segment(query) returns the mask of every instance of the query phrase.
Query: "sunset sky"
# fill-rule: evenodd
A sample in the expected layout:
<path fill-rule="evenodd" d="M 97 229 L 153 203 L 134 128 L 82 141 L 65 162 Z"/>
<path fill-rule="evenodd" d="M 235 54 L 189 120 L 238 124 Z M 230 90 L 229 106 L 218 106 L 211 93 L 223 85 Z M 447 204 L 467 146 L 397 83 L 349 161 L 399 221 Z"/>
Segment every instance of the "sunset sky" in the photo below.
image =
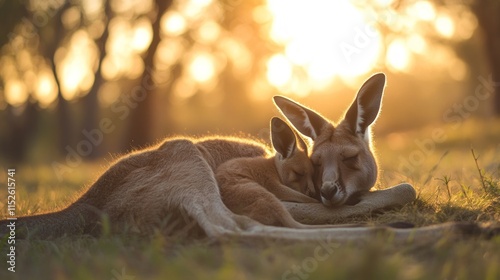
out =
<path fill-rule="evenodd" d="M 246 76 L 251 66 L 262 70 L 253 78 L 252 93 L 256 99 L 268 98 L 274 92 L 303 96 L 329 88 L 340 80 L 348 84 L 357 85 L 371 72 L 386 69 L 393 72 L 410 72 L 421 63 L 444 69 L 452 79 L 459 81 L 467 77 L 468 67 L 449 47 L 438 42 L 468 40 L 477 26 L 477 20 L 466 7 L 459 5 L 446 9 L 437 8 L 432 1 L 414 1 L 396 10 L 391 0 L 364 1 L 340 1 L 318 0 L 308 1 L 307 7 L 299 0 L 269 0 L 261 5 L 252 6 L 246 12 L 259 27 L 260 40 L 274 46 L 272 51 L 258 61 L 242 34 L 235 34 L 221 25 L 223 3 L 209 0 L 178 0 L 161 18 L 161 30 L 163 39 L 156 54 L 156 69 L 164 78 L 168 78 L 170 67 L 180 62 L 185 68 L 182 77 L 173 83 L 173 94 L 181 98 L 189 98 L 199 90 L 211 90 L 218 81 L 218 76 L 230 61 L 237 75 Z M 69 101 L 85 94 L 94 82 L 94 73 L 100 63 L 103 77 L 108 81 L 99 97 L 101 104 L 107 106 L 116 100 L 120 93 L 112 82 L 122 79 L 136 79 L 145 69 L 142 56 L 152 40 L 151 19 L 146 15 L 153 5 L 151 1 L 135 1 L 112 4 L 114 15 L 109 24 L 109 38 L 106 45 L 107 56 L 99 62 L 99 52 L 95 42 L 105 27 L 102 20 L 103 6 L 99 1 L 84 1 L 82 14 L 76 7 L 67 10 L 62 17 L 64 28 L 68 30 L 81 26 L 69 36 L 64 45 L 60 46 L 54 57 L 63 97 Z M 0 70 L 5 83 L 2 103 L 7 102 L 15 106 L 23 104 L 30 94 L 43 107 L 49 106 L 57 98 L 57 86 L 52 72 L 42 57 L 27 46 L 23 49 L 13 52 L 23 39 L 21 31 L 9 45 L 8 55 L 2 55 Z"/>

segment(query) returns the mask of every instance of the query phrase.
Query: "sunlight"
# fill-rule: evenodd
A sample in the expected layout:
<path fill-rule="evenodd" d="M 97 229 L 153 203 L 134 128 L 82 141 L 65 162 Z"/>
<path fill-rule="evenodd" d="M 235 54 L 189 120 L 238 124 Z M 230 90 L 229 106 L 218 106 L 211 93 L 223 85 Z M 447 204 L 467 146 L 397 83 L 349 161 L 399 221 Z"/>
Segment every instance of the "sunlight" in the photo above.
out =
<path fill-rule="evenodd" d="M 391 42 L 387 49 L 386 59 L 386 63 L 388 67 L 394 70 L 398 71 L 402 71 L 408 68 L 410 63 L 410 55 L 408 52 L 406 45 L 404 41 L 400 39 L 396 39 Z"/>
<path fill-rule="evenodd" d="M 380 6 L 386 7 L 391 5 L 392 4 L 394 0 L 377 0 L 373 1 L 376 2 L 374 3 Z"/>
<path fill-rule="evenodd" d="M 141 56 L 149 47 L 153 36 L 152 32 L 151 22 L 148 18 L 144 17 L 137 19 L 132 23 L 123 17 L 116 17 L 110 22 L 109 31 L 109 38 L 106 47 L 107 54 L 103 60 L 101 70 L 103 77 L 109 81 L 114 81 L 124 77 L 130 79 L 135 79 L 139 77 L 145 68 L 144 62 Z"/>
<path fill-rule="evenodd" d="M 267 62 L 267 77 L 269 82 L 273 85 L 277 87 L 281 87 L 287 84 L 291 80 L 292 76 L 292 66 L 289 60 L 283 55 L 278 54 L 271 57 Z"/>
<path fill-rule="evenodd" d="M 5 81 L 5 101 L 13 106 L 19 106 L 23 104 L 28 98 L 28 94 L 26 86 L 22 81 L 14 79 L 10 80 Z"/>
<path fill-rule="evenodd" d="M 149 46 L 151 42 L 153 34 L 152 33 L 152 29 L 150 20 L 146 18 L 142 18 L 138 20 L 137 20 L 133 30 L 133 33 L 131 41 L 132 41 L 132 47 L 133 47 L 135 51 L 140 53 L 146 50 Z"/>
<path fill-rule="evenodd" d="M 225 37 L 218 41 L 218 46 L 225 54 L 227 58 L 233 66 L 233 71 L 235 74 L 235 76 L 245 75 L 250 69 L 252 65 L 252 53 L 247 49 L 243 43 L 233 38 Z"/>
<path fill-rule="evenodd" d="M 48 107 L 57 97 L 57 86 L 51 71 L 49 70 L 42 70 L 38 75 L 37 84 L 35 90 L 35 95 L 37 100 L 38 100 L 41 107 L 44 108 Z"/>
<path fill-rule="evenodd" d="M 269 82 L 280 90 L 287 88 L 297 87 L 297 78 L 302 83 L 325 84 L 330 83 L 334 77 L 349 78 L 361 76 L 370 71 L 375 65 L 380 55 L 382 43 L 381 35 L 375 24 L 359 9 L 347 0 L 340 1 L 316 0 L 309 2 L 305 9 L 303 1 L 268 0 L 267 7 L 272 16 L 272 24 L 270 30 L 270 36 L 273 41 L 284 46 L 284 53 L 270 57 L 267 63 L 267 77 Z M 297 77 L 293 70 L 294 65 L 305 70 L 307 76 Z"/>
<path fill-rule="evenodd" d="M 173 36 L 177 36 L 185 32 L 187 28 L 187 26 L 186 19 L 179 13 L 175 11 L 169 11 L 162 16 L 161 21 L 161 26 L 162 30 L 166 35 Z"/>
<path fill-rule="evenodd" d="M 120 72 L 116 62 L 118 59 L 114 56 L 110 55 L 106 55 L 101 63 L 101 71 L 103 78 L 109 81 L 112 81 L 118 79 Z"/>
<path fill-rule="evenodd" d="M 452 18 L 448 15 L 441 13 L 436 19 L 435 23 L 435 27 L 438 33 L 444 37 L 449 38 L 453 36 L 455 30 L 455 26 Z"/>
<path fill-rule="evenodd" d="M 87 91 L 92 85 L 94 81 L 94 74 L 93 70 L 97 57 L 97 51 L 94 43 L 86 31 L 78 30 L 72 37 L 68 49 L 64 48 L 60 48 L 56 53 L 56 60 L 58 65 L 57 69 L 57 73 L 60 78 L 60 83 L 62 96 L 67 100 L 71 100 L 77 97 L 83 92 Z"/>
<path fill-rule="evenodd" d="M 207 10 L 205 9 L 208 7 L 212 4 L 213 0 L 188 0 L 186 1 L 178 1 L 179 3 L 178 4 L 179 10 L 187 19 L 191 20 L 195 20 L 200 18 L 206 15 Z M 240 4 L 235 2 L 233 5 Z M 242 1 L 240 0 L 235 0 L 238 1 Z"/>
<path fill-rule="evenodd" d="M 200 54 L 196 54 L 195 56 L 189 65 L 189 72 L 192 77 L 196 81 L 201 83 L 206 82 L 213 78 L 215 74 L 215 63 L 213 58 L 210 54 L 202 53 Z"/>
<path fill-rule="evenodd" d="M 435 9 L 433 4 L 428 1 L 417 1 L 407 8 L 410 15 L 415 16 L 415 17 L 425 21 L 431 21 L 435 19 L 436 13 Z"/>
<path fill-rule="evenodd" d="M 158 50 L 155 54 L 159 65 L 164 65 L 163 68 L 167 68 L 177 63 L 182 56 L 185 49 L 185 46 L 180 38 L 174 38 L 167 40 L 163 40 L 159 43 Z"/>
<path fill-rule="evenodd" d="M 115 102 L 117 101 L 120 96 L 121 91 L 119 85 L 115 82 L 105 82 L 100 88 L 98 92 L 98 100 L 100 105 L 105 107 L 110 106 Z"/>
<path fill-rule="evenodd" d="M 420 35 L 416 34 L 412 34 L 407 40 L 407 45 L 414 53 L 421 54 L 425 54 L 425 52 L 427 49 L 427 43 L 424 38 Z"/>
<path fill-rule="evenodd" d="M 208 21 L 200 25 L 199 29 L 195 30 L 193 35 L 196 41 L 200 43 L 209 44 L 213 43 L 214 42 L 218 39 L 221 32 L 221 28 L 218 23 L 217 23 L 213 21 Z"/>

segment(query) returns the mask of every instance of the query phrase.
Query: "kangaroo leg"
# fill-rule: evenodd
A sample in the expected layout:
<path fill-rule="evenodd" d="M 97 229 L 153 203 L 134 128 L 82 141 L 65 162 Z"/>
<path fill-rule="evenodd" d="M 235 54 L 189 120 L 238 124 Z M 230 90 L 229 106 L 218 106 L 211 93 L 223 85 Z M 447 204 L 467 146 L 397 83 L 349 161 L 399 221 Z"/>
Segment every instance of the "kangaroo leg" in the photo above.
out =
<path fill-rule="evenodd" d="M 220 185 L 222 199 L 224 203 L 232 212 L 249 217 L 258 222 L 267 225 L 281 226 L 295 228 L 301 228 L 303 225 L 294 220 L 293 218 L 276 196 L 265 189 L 260 185 L 253 181 L 242 180 L 240 181 L 236 181 L 229 184 Z"/>
<path fill-rule="evenodd" d="M 300 229 L 294 229 L 266 226 L 257 227 L 252 230 L 239 233 L 228 233 L 227 236 L 236 239 L 240 238 L 247 240 L 265 242 L 270 240 L 286 242 L 320 242 L 321 245 L 335 245 L 346 242 L 369 242 L 375 238 L 382 238 L 390 240 L 391 244 L 399 245 L 402 244 L 434 244 L 438 241 L 444 238 L 448 240 L 459 240 L 464 238 L 473 237 L 491 238 L 500 235 L 500 226 L 487 226 L 475 223 L 465 223 L 455 222 L 410 229 L 398 229 L 382 226 L 350 228 Z"/>
<path fill-rule="evenodd" d="M 224 204 L 232 211 L 237 214 L 249 217 L 254 220 L 264 225 L 276 226 L 300 229 L 309 228 L 322 228 L 345 227 L 357 227 L 362 226 L 357 224 L 331 225 L 306 225 L 298 222 L 294 219 L 281 202 L 275 195 L 269 192 L 257 183 L 252 181 L 245 182 L 233 182 L 230 184 L 220 185 L 221 194 Z"/>
<path fill-rule="evenodd" d="M 344 205 L 333 208 L 328 208 L 319 203 L 298 203 L 282 202 L 294 218 L 296 220 L 305 224 L 327 224 L 353 216 L 367 214 L 375 211 L 404 205 L 413 201 L 416 197 L 416 193 L 412 186 L 408 184 L 400 184 L 391 188 L 369 192 L 363 195 L 359 203 L 355 205 Z"/>

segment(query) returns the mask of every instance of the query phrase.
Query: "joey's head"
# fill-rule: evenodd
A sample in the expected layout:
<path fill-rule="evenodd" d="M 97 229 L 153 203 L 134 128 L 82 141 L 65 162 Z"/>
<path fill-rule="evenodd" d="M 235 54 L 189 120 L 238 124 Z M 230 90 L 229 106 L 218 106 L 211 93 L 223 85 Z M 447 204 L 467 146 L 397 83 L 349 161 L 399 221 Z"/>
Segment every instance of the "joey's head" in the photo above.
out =
<path fill-rule="evenodd" d="M 360 89 L 354 101 L 347 111 L 344 117 L 337 126 L 314 111 L 291 100 L 280 96 L 274 96 L 275 104 L 299 132 L 311 138 L 314 142 L 310 158 L 313 164 L 315 172 L 313 178 L 315 185 L 320 191 L 322 203 L 327 206 L 336 206 L 346 204 L 356 204 L 360 195 L 370 190 L 376 182 L 378 173 L 376 160 L 371 149 L 371 139 L 370 126 L 378 116 L 385 83 L 385 75 L 380 73 L 374 75 L 366 81 Z"/>
<path fill-rule="evenodd" d="M 312 178 L 314 171 L 307 152 L 307 146 L 301 138 L 296 136 L 292 129 L 283 121 L 281 119 L 274 117 L 271 121 L 271 138 L 272 144 L 276 152 L 274 159 L 276 168 L 280 178 L 281 183 L 297 191 L 312 197 L 316 197 L 317 195 Z"/>

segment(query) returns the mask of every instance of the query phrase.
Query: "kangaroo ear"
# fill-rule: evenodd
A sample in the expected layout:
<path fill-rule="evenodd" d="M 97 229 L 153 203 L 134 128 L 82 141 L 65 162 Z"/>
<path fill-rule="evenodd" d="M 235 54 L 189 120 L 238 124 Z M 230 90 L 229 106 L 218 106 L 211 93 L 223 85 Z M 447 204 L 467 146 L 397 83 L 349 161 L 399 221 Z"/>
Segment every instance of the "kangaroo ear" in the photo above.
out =
<path fill-rule="evenodd" d="M 287 158 L 291 156 L 297 147 L 296 146 L 296 138 L 295 134 L 289 126 L 282 120 L 274 116 L 271 121 L 271 138 L 272 144 L 277 153 L 281 154 L 283 158 Z"/>
<path fill-rule="evenodd" d="M 358 92 L 356 98 L 346 114 L 344 121 L 347 122 L 352 132 L 360 134 L 364 137 L 369 126 L 374 122 L 378 115 L 380 109 L 382 97 L 386 79 L 385 74 L 381 73 L 378 73 L 369 78 L 362 86 Z"/>
<path fill-rule="evenodd" d="M 321 129 L 326 125 L 330 125 L 330 122 L 317 113 L 289 99 L 282 96 L 274 96 L 273 99 L 275 104 L 281 112 L 290 122 L 298 131 L 314 140 L 315 140 L 320 133 Z"/>

